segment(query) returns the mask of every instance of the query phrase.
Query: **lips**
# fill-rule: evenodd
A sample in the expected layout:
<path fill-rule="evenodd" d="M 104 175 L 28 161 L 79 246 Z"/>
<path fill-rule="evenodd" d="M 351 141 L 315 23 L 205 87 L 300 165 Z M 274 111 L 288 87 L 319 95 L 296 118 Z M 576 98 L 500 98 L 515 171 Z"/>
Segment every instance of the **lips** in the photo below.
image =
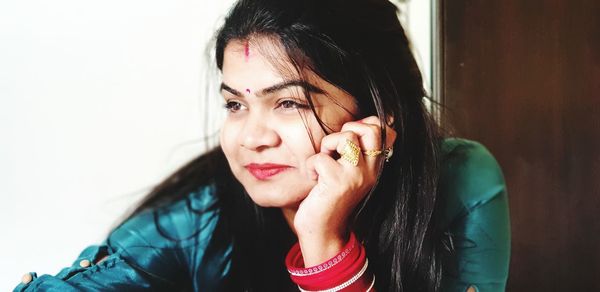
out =
<path fill-rule="evenodd" d="M 249 163 L 245 167 L 253 176 L 259 180 L 267 180 L 280 173 L 287 170 L 292 167 L 288 165 L 273 164 L 271 163 L 264 163 L 260 164 L 256 163 Z"/>

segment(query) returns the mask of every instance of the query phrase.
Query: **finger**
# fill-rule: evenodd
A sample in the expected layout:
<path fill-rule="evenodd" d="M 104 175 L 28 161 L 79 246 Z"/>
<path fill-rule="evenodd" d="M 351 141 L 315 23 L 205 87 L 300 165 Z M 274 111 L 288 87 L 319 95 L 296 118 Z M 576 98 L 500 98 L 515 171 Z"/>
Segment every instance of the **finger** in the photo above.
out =
<path fill-rule="evenodd" d="M 314 161 L 316 157 L 319 153 L 316 154 L 311 156 L 305 161 L 306 169 L 306 175 L 308 179 L 314 181 L 318 180 L 318 174 L 315 169 L 314 165 Z"/>
<path fill-rule="evenodd" d="M 340 155 L 343 153 L 343 149 L 345 145 L 345 141 L 348 140 L 354 143 L 360 147 L 359 141 L 355 133 L 348 131 L 338 132 L 330 134 L 324 137 L 321 141 L 320 152 L 328 155 L 333 157 L 335 152 Z"/>
<path fill-rule="evenodd" d="M 375 116 L 371 116 L 364 118 L 360 120 L 359 121 L 359 122 L 369 124 L 377 125 L 381 125 L 381 121 L 380 121 L 379 117 Z"/>
<path fill-rule="evenodd" d="M 318 179 L 326 182 L 330 182 L 334 181 L 337 177 L 340 172 L 341 174 L 341 169 L 343 166 L 338 163 L 330 156 L 326 154 L 322 153 L 317 153 L 307 159 L 306 164 L 307 170 L 308 168 L 310 178 L 314 180 Z"/>
<path fill-rule="evenodd" d="M 391 147 L 394 143 L 397 136 L 397 133 L 393 127 L 392 127 L 394 119 L 393 118 L 388 116 L 388 120 L 384 123 L 382 124 L 385 126 L 386 132 L 386 144 L 385 142 L 386 147 L 384 148 L 388 148 Z M 363 123 L 367 123 L 375 125 L 381 125 L 381 122 L 378 117 L 374 116 L 371 116 L 361 120 Z"/>
<path fill-rule="evenodd" d="M 396 139 L 397 135 L 397 133 L 387 122 L 382 124 L 378 116 L 370 116 L 368 117 L 363 119 L 359 121 L 359 122 L 379 127 L 384 126 L 386 131 L 386 138 L 385 147 L 382 148 L 387 148 L 391 147 L 394 143 Z M 393 121 L 393 118 L 388 118 Z M 381 133 L 377 134 L 380 135 Z M 380 150 L 382 150 L 381 147 Z M 381 132 L 381 127 L 380 130 Z"/>
<path fill-rule="evenodd" d="M 350 131 L 356 134 L 360 143 L 361 148 L 364 150 L 381 149 L 381 142 L 380 144 L 381 137 L 381 129 L 379 125 L 375 125 L 366 123 L 356 122 L 346 122 L 342 127 L 341 131 Z"/>
<path fill-rule="evenodd" d="M 392 127 L 392 126 L 394 123 L 394 118 L 390 116 L 387 116 L 386 119 L 383 123 L 381 122 L 379 117 L 377 116 L 369 116 L 358 121 L 365 123 L 368 123 L 376 125 L 386 125 Z"/>
<path fill-rule="evenodd" d="M 369 170 L 374 172 L 378 167 L 382 160 L 381 141 L 381 128 L 379 125 L 359 122 L 348 122 L 343 125 L 342 130 L 350 131 L 356 134 L 360 144 L 359 144 L 362 150 L 361 153 L 366 166 Z"/>
<path fill-rule="evenodd" d="M 339 144 L 339 140 L 344 138 L 343 134 L 339 132 L 335 132 L 335 133 L 330 134 L 322 138 L 320 145 L 320 153 L 323 153 L 327 155 L 332 156 L 336 153 L 337 153 L 337 145 Z"/>
<path fill-rule="evenodd" d="M 358 166 L 358 165 L 363 158 L 361 152 L 359 140 L 355 132 L 349 131 L 345 131 L 327 135 L 329 136 L 324 137 L 321 143 L 321 152 L 332 156 L 333 152 L 337 152 L 341 156 L 338 160 L 340 163 L 354 167 Z"/>
<path fill-rule="evenodd" d="M 341 163 L 348 164 L 354 167 L 359 166 L 360 161 L 364 160 L 360 146 L 360 142 L 358 140 L 357 136 L 352 133 L 351 135 L 338 145 L 337 150 L 341 155 L 340 159 L 337 160 Z"/>

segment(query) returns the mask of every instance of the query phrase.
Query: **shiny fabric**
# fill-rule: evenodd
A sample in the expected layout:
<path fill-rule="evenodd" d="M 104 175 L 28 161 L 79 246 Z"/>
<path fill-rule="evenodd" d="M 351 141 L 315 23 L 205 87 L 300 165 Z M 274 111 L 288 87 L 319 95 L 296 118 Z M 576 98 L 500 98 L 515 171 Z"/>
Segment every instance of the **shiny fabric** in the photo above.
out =
<path fill-rule="evenodd" d="M 469 286 L 473 286 L 477 291 L 504 291 L 508 274 L 510 251 L 510 228 L 507 191 L 503 175 L 497 162 L 487 149 L 478 143 L 462 139 L 446 139 L 442 148 L 445 158 L 442 169 L 439 185 L 445 210 L 442 220 L 442 229 L 447 231 L 452 239 L 451 243 L 454 252 L 448 254 L 444 261 L 444 275 L 442 281 L 442 291 L 465 291 Z"/>
<path fill-rule="evenodd" d="M 144 212 L 131 219 L 111 233 L 105 242 L 85 249 L 70 267 L 64 269 L 54 276 L 44 275 L 39 277 L 32 272 L 33 280 L 26 284 L 21 282 L 13 291 L 130 291 L 153 290 L 176 291 L 186 290 L 203 291 L 213 291 L 228 273 L 230 256 L 232 249 L 230 243 L 224 242 L 222 247 L 207 249 L 207 245 L 216 228 L 219 212 L 215 205 L 214 186 L 205 186 L 187 197 L 155 212 Z M 441 219 L 441 225 L 450 239 L 447 244 L 452 251 L 444 255 L 444 271 L 442 291 L 465 291 L 471 285 L 478 291 L 504 291 L 507 278 L 510 253 L 510 229 L 506 188 L 500 168 L 491 154 L 479 143 L 461 139 L 446 139 L 443 144 L 444 161 L 440 181 L 440 197 L 445 207 Z M 82 260 L 89 260 L 93 264 L 86 266 Z M 109 257 L 96 264 L 104 255 Z"/>

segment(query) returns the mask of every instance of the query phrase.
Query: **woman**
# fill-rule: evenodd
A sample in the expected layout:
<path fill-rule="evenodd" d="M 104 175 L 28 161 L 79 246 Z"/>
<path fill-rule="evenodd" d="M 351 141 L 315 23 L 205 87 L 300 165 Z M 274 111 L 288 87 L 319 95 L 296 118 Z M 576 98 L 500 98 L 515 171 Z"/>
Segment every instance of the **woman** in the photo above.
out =
<path fill-rule="evenodd" d="M 216 63 L 222 74 L 221 92 L 228 115 L 220 134 L 220 146 L 194 160 L 157 186 L 133 214 L 111 233 L 104 244 L 85 249 L 74 264 L 53 277 L 27 274 L 16 290 L 100 290 L 291 291 L 303 290 L 360 291 L 463 291 L 476 288 L 482 291 L 503 291 L 507 275 L 509 244 L 507 202 L 503 178 L 493 157 L 478 143 L 456 139 L 444 139 L 423 105 L 422 79 L 393 5 L 383 0 L 343 1 L 241 0 L 231 11 L 217 36 Z"/>

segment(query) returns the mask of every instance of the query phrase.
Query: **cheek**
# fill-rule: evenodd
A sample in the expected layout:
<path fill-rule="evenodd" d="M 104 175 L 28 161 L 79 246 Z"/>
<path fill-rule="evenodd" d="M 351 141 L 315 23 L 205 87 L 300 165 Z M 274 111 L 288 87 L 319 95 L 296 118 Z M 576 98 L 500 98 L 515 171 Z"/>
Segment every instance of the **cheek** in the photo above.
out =
<path fill-rule="evenodd" d="M 319 115 L 321 120 L 329 128 L 332 133 L 339 132 L 344 124 L 354 120 L 351 114 L 345 112 L 342 108 L 336 107 L 330 107 L 325 111 L 324 111 Z"/>
<path fill-rule="evenodd" d="M 306 159 L 318 152 L 320 148 L 320 142 L 324 135 L 321 129 L 315 121 L 308 120 L 306 126 L 303 121 L 296 121 L 295 123 L 287 125 L 282 123 L 282 127 L 280 127 L 279 132 L 288 150 L 295 158 L 300 166 L 304 168 Z"/>
<path fill-rule="evenodd" d="M 235 126 L 230 122 L 225 121 L 220 132 L 220 144 L 223 151 L 226 157 L 230 162 L 234 160 L 233 157 L 236 152 L 237 138 L 238 133 Z"/>

